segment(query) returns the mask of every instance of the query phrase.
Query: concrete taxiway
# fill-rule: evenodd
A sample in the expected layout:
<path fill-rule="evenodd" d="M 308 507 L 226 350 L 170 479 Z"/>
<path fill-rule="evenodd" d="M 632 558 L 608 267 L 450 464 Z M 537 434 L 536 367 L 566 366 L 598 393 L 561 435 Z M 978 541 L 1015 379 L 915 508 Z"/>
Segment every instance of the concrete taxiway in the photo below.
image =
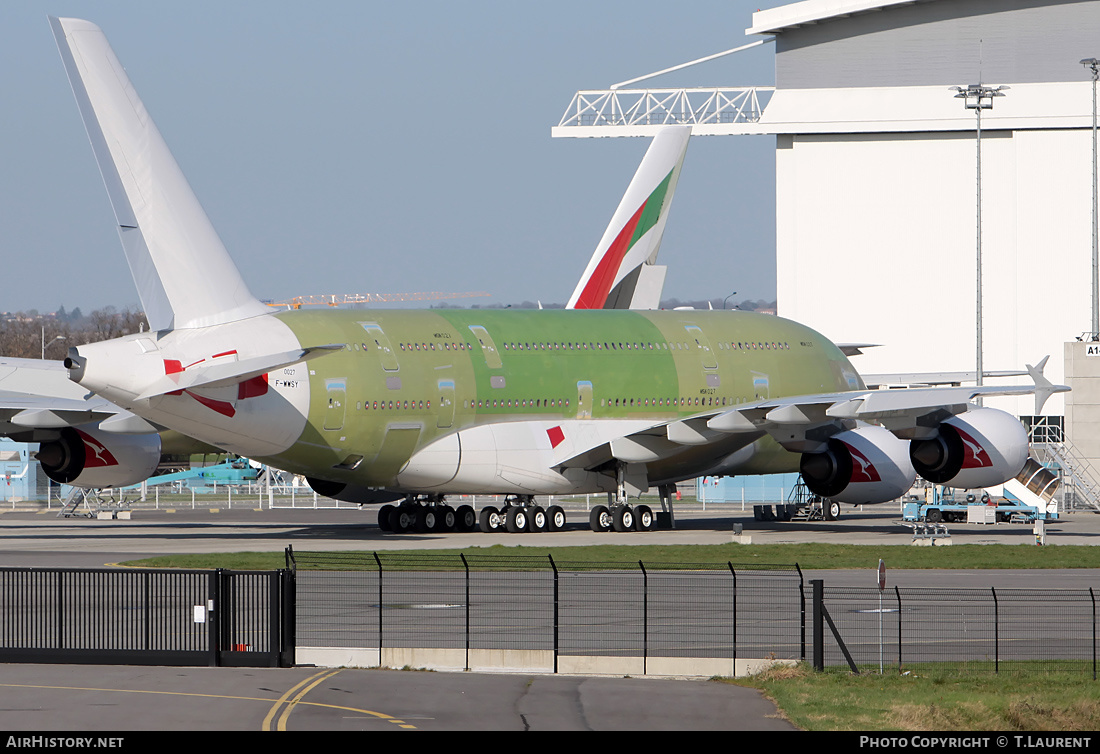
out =
<path fill-rule="evenodd" d="M 733 506 L 703 510 L 697 505 L 676 508 L 677 529 L 640 533 L 590 532 L 584 508 L 567 509 L 569 522 L 565 531 L 550 533 L 495 533 L 390 534 L 376 527 L 376 510 L 262 509 L 132 510 L 130 520 L 100 520 L 89 518 L 58 518 L 55 511 L 0 513 L 0 566 L 100 567 L 106 564 L 163 554 L 230 552 L 278 552 L 290 545 L 297 550 L 321 551 L 419 549 L 423 550 L 518 545 L 533 547 L 626 544 L 668 545 L 745 543 L 758 544 L 793 544 L 811 542 L 878 545 L 908 545 L 913 543 L 913 530 L 901 523 L 900 513 L 879 508 L 847 513 L 838 521 L 791 522 L 755 521 L 750 513 Z M 1034 545 L 1035 537 L 1029 524 L 950 524 L 951 543 Z M 1047 546 L 1100 544 L 1100 515 L 1082 512 L 1069 514 L 1045 527 Z M 734 537 L 735 526 L 741 527 L 742 536 Z"/>

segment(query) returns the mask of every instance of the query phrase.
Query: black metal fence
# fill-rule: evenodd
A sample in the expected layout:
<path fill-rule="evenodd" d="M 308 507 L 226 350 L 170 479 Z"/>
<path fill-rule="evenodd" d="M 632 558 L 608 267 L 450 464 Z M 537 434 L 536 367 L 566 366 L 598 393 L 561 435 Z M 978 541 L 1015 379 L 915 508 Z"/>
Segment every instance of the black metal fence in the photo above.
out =
<path fill-rule="evenodd" d="M 46 662 L 149 665 L 179 665 L 288 666 L 294 664 L 293 574 L 287 571 L 255 572 L 134 569 L 72 569 L 0 568 L 0 662 Z"/>
<path fill-rule="evenodd" d="M 823 626 L 824 650 L 819 666 L 852 664 L 860 668 L 943 670 L 949 668 L 952 673 L 995 673 L 1065 671 L 1088 673 L 1097 678 L 1097 613 L 1094 589 L 983 589 L 893 588 L 880 593 L 876 587 L 822 587 L 823 602 L 836 630 Z"/>
<path fill-rule="evenodd" d="M 1097 675 L 1097 613 L 1093 590 L 1037 590 L 896 588 L 880 593 L 877 588 L 820 586 L 818 604 L 797 566 L 654 564 L 640 562 L 634 565 L 557 562 L 550 556 L 395 555 L 383 553 L 297 553 L 287 550 L 288 567 L 297 569 L 299 646 L 363 648 L 422 647 L 481 649 L 545 649 L 559 656 L 666 658 L 756 658 L 812 660 L 816 667 L 847 666 L 857 669 L 948 669 L 952 672 L 996 673 L 1068 670 Z"/>
<path fill-rule="evenodd" d="M 604 564 L 557 562 L 550 556 L 391 555 L 384 553 L 304 553 L 287 551 L 289 567 L 296 569 L 298 646 L 378 648 L 411 647 L 483 649 L 552 650 L 556 664 L 558 656 L 671 657 L 737 659 L 742 656 L 804 659 L 806 635 L 802 577 L 796 566 L 705 566 L 685 564 Z"/>

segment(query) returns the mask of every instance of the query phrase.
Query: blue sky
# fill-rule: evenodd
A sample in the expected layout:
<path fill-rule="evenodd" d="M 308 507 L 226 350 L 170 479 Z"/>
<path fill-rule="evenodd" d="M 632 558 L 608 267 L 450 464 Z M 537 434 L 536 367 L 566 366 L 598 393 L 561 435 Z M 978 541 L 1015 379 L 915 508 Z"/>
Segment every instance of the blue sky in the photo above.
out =
<path fill-rule="evenodd" d="M 47 15 L 85 17 L 101 26 L 255 295 L 277 299 L 309 294 L 431 291 L 488 291 L 481 304 L 566 301 L 649 142 L 643 139 L 552 139 L 550 134 L 577 89 L 598 88 L 749 42 L 744 33 L 756 9 L 780 4 L 737 0 L 516 2 L 512 0 L 345 2 L 7 0 L 0 9 L 0 231 L 6 283 L 0 310 L 139 306 L 101 181 L 47 22 Z M 695 137 L 688 152 L 660 256 L 669 269 L 666 298 L 775 298 L 774 137 Z M 767 45 L 650 81 L 653 86 L 774 84 L 774 53 Z"/>

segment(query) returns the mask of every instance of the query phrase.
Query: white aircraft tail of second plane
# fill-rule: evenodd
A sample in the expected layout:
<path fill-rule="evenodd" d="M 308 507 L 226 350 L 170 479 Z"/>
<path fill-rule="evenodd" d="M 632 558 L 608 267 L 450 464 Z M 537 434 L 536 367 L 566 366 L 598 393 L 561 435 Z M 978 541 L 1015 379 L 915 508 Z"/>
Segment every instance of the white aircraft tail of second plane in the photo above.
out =
<path fill-rule="evenodd" d="M 152 330 L 199 327 L 230 322 L 266 313 L 270 310 L 252 295 L 99 27 L 85 20 L 50 17 L 50 23 L 112 204 L 126 256 Z"/>

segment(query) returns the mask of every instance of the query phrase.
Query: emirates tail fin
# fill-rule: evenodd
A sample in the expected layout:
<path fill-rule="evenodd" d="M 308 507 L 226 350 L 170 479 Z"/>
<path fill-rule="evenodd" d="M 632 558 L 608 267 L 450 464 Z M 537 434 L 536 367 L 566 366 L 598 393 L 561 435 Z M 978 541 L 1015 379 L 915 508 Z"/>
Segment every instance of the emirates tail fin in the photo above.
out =
<path fill-rule="evenodd" d="M 691 126 L 668 126 L 655 136 L 613 217 L 568 303 L 566 308 L 587 309 L 657 309 L 659 305 L 666 268 L 655 264 L 691 132 Z"/>

